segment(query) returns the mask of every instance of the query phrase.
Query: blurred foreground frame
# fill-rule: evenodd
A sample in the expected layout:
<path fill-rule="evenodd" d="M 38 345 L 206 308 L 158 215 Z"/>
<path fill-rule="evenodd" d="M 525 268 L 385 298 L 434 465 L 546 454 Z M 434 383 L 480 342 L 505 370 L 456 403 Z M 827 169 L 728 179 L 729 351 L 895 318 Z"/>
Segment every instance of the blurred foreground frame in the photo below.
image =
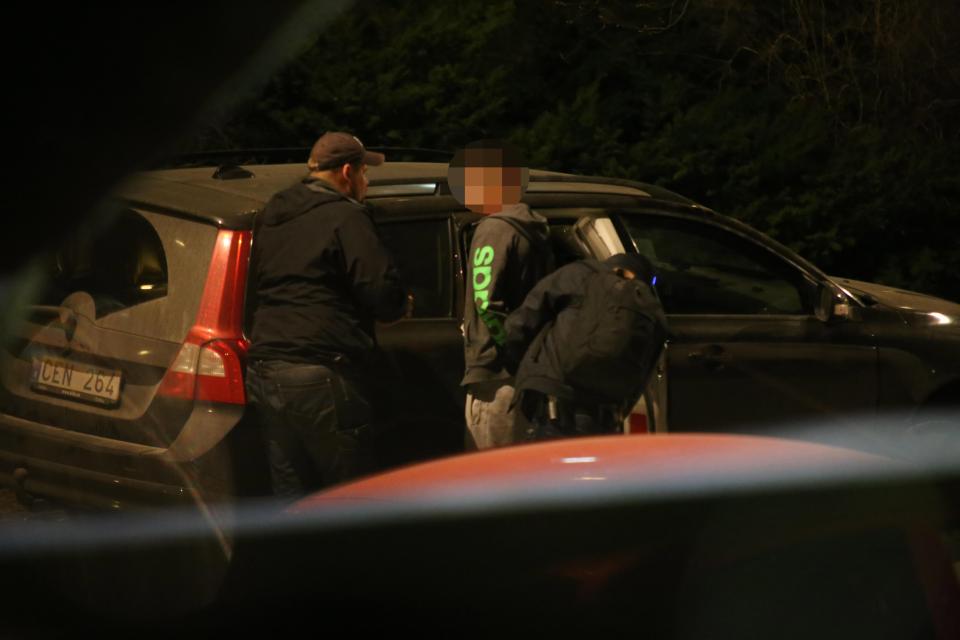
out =
<path fill-rule="evenodd" d="M 242 99 L 256 92 L 278 67 L 310 45 L 330 21 L 352 4 L 351 0 L 287 1 L 242 5 L 222 1 L 185 5 L 124 4 L 93 8 L 86 5 L 67 5 L 53 10 L 34 3 L 20 3 L 15 25 L 2 44 L 5 59 L 19 61 L 11 65 L 6 79 L 7 109 L 7 151 L 13 155 L 5 165 L 5 207 L 11 218 L 0 238 L 0 301 L 9 315 L 8 302 L 28 287 L 29 261 L 80 226 L 90 224 L 94 208 L 108 190 L 130 172 L 147 167 L 174 151 L 178 140 L 199 124 L 217 121 Z"/>
<path fill-rule="evenodd" d="M 173 153 L 194 128 L 227 118 L 232 107 L 257 92 L 278 68 L 310 46 L 353 0 L 283 1 L 245 5 L 218 1 L 186 5 L 125 4 L 106 7 L 67 5 L 53 10 L 36 4 L 20 3 L 16 24 L 0 45 L 11 63 L 7 77 L 7 148 L 13 157 L 6 163 L 4 201 L 9 216 L 0 238 L 0 348 L 6 349 L 24 312 L 49 283 L 44 254 L 67 238 L 80 235 L 96 236 L 118 212 L 103 200 L 111 188 L 131 173 L 149 167 Z"/>
<path fill-rule="evenodd" d="M 88 631 L 99 636 L 194 637 L 225 631 L 277 634 L 319 626 L 326 629 L 504 634 L 521 631 L 642 632 L 645 637 L 698 638 L 955 638 L 960 630 L 960 592 L 943 533 L 958 526 L 958 463 L 911 470 L 882 463 L 854 476 L 842 468 L 801 477 L 772 475 L 772 482 L 743 483 L 739 474 L 709 485 L 680 483 L 665 492 L 630 484 L 597 491 L 518 491 L 492 499 L 372 500 L 364 504 L 339 504 L 299 514 L 280 513 L 271 505 L 247 505 L 237 518 L 235 557 L 223 564 L 207 522 L 192 513 L 96 517 L 65 525 L 37 522 L 0 530 L 0 565 L 6 587 L 0 633 L 29 638 Z"/>

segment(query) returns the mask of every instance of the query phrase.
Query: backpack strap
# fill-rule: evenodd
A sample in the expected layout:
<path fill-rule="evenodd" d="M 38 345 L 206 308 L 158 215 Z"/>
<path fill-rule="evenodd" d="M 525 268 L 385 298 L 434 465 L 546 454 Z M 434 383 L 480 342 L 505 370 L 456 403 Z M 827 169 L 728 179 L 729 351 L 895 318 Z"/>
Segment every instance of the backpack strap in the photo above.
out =
<path fill-rule="evenodd" d="M 547 240 L 532 235 L 517 221 L 507 217 L 495 216 L 489 216 L 484 219 L 495 220 L 499 220 L 512 226 L 518 233 L 522 237 L 528 242 L 533 250 L 540 256 L 546 273 L 552 272 L 555 266 L 553 253 L 550 248 Z"/>
<path fill-rule="evenodd" d="M 534 237 L 516 221 L 506 217 L 490 216 L 486 219 L 503 221 L 513 227 L 520 235 L 526 239 L 531 246 L 535 246 L 539 249 L 540 245 L 542 245 L 543 241 L 539 239 L 534 239 Z"/>

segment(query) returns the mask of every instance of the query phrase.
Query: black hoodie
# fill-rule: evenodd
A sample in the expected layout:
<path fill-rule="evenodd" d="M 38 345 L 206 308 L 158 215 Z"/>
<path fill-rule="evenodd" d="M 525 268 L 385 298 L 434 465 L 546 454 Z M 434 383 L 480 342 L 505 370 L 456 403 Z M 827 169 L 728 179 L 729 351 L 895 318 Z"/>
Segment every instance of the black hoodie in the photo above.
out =
<path fill-rule="evenodd" d="M 552 269 L 554 261 L 548 238 L 548 225 L 545 218 L 532 211 L 523 203 L 504 207 L 502 211 L 482 219 L 475 231 L 467 260 L 464 313 L 465 371 L 462 385 L 494 379 L 509 378 L 500 349 L 505 337 L 503 322 L 507 314 L 520 306 L 533 286 Z M 513 223 L 502 220 L 497 218 L 509 218 Z"/>
<path fill-rule="evenodd" d="M 667 321 L 658 297 L 650 283 L 653 271 L 650 261 L 638 254 L 618 254 L 602 262 L 594 259 L 582 259 L 565 265 L 540 281 L 528 295 L 526 299 L 504 322 L 506 340 L 502 348 L 508 369 L 516 371 L 514 404 L 525 391 L 531 390 L 587 404 L 617 404 L 635 401 L 652 370 L 667 335 Z M 570 379 L 567 367 L 585 345 L 581 337 L 591 335 L 602 344 L 592 345 L 586 353 L 596 358 L 597 351 L 604 352 L 603 342 L 623 345 L 610 331 L 611 325 L 627 331 L 643 344 L 642 349 L 625 349 L 614 358 L 604 358 L 601 368 L 592 367 L 590 381 Z M 596 298 L 597 291 L 607 293 L 607 289 L 591 289 L 589 283 L 599 274 L 612 271 L 618 267 L 630 269 L 637 276 L 626 289 L 637 303 L 629 307 L 609 306 L 610 298 Z M 595 329 L 605 325 L 599 334 L 584 331 L 585 326 Z M 599 322 L 598 312 L 602 313 L 613 323 Z"/>
<path fill-rule="evenodd" d="M 278 193 L 268 202 L 255 227 L 248 291 L 248 309 L 252 314 L 250 358 L 323 363 L 339 353 L 358 365 L 366 361 L 375 344 L 374 321 L 392 322 L 401 316 L 405 307 L 406 295 L 391 257 L 379 238 L 373 221 L 363 204 L 341 194 L 321 180 L 307 178 L 302 182 Z"/>

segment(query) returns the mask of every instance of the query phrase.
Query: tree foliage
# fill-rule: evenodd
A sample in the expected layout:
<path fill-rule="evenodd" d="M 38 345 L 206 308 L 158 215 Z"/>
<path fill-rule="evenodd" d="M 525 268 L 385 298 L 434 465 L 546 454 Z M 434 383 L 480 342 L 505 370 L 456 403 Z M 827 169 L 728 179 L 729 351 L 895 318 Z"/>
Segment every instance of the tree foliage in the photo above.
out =
<path fill-rule="evenodd" d="M 453 149 L 482 136 L 508 138 L 525 150 L 530 166 L 631 178 L 660 184 L 751 224 L 791 246 L 832 273 L 883 282 L 960 299 L 960 245 L 953 230 L 960 227 L 960 39 L 955 37 L 960 9 L 954 0 L 652 0 L 646 2 L 469 0 L 424 3 L 374 0 L 359 2 L 247 103 L 197 134 L 193 148 L 309 146 L 321 130 L 344 129 L 357 132 L 368 144 Z"/>

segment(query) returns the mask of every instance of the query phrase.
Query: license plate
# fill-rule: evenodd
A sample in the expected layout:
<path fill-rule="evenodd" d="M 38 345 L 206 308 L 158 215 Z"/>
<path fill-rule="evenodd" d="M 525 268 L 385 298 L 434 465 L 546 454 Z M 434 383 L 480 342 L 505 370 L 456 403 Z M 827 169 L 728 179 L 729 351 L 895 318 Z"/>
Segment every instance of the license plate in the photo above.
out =
<path fill-rule="evenodd" d="M 121 384 L 121 371 L 102 368 L 53 357 L 33 358 L 32 377 L 32 388 L 39 391 L 105 406 L 114 406 L 118 404 Z"/>

